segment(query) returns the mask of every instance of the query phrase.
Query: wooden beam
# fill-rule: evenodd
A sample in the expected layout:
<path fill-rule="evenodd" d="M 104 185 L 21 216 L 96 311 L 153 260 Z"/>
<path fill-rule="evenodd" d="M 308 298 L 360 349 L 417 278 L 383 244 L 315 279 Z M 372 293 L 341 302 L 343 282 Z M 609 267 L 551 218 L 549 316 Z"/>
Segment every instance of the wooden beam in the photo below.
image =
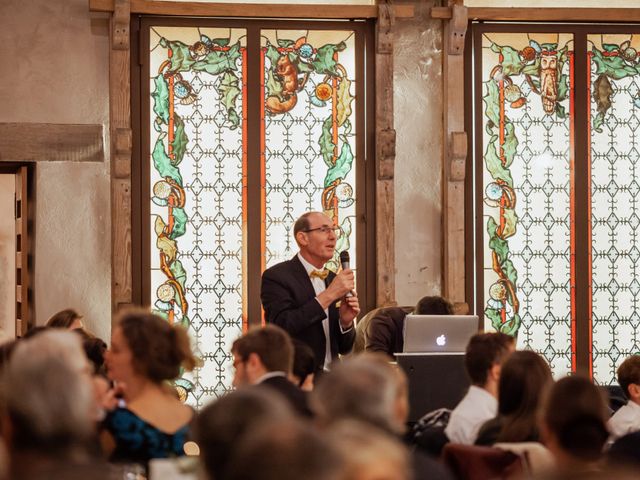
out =
<path fill-rule="evenodd" d="M 110 113 L 111 163 L 111 211 L 112 231 L 111 238 L 112 280 L 111 285 L 112 313 L 116 312 L 119 305 L 132 303 L 132 276 L 131 173 L 131 160 L 132 148 L 131 144 L 130 65 L 130 42 L 122 39 L 122 32 L 129 32 L 131 7 L 129 0 L 116 0 L 116 9 L 111 18 L 110 66 L 109 74 Z"/>
<path fill-rule="evenodd" d="M 303 4 L 262 4 L 191 2 L 141 0 L 131 0 L 131 14 L 188 16 L 235 17 L 288 18 L 312 18 L 335 19 L 377 18 L 378 14 L 378 5 Z M 89 11 L 104 12 L 113 12 L 115 0 L 89 0 Z M 393 5 L 396 18 L 414 18 L 414 5 L 408 5 Z"/>
<path fill-rule="evenodd" d="M 640 9 L 636 8 L 496 8 L 472 7 L 467 9 L 469 20 L 488 21 L 533 21 L 574 22 L 636 22 L 640 21 Z M 450 7 L 432 7 L 431 12 L 431 18 L 446 19 L 452 18 L 452 12 Z"/>
<path fill-rule="evenodd" d="M 444 20 L 453 18 L 452 17 L 452 8 L 450 7 L 432 7 L 430 12 L 431 16 L 431 18 L 436 19 L 444 19 Z"/>
<path fill-rule="evenodd" d="M 392 28 L 394 21 L 394 13 L 387 1 L 382 0 L 379 5 L 379 14 L 376 31 L 376 53 L 375 57 L 376 71 L 376 178 L 376 257 L 377 273 L 376 306 L 392 305 L 396 304 L 395 289 L 395 220 L 394 184 L 395 138 L 393 104 L 393 41 Z"/>
<path fill-rule="evenodd" d="M 87 161 L 104 162 L 103 125 L 54 124 L 42 123 L 0 123 L 0 161 L 19 162 L 60 161 L 72 161 L 76 162 Z"/>
<path fill-rule="evenodd" d="M 466 140 L 464 116 L 464 56 L 462 55 L 464 44 L 459 41 L 465 37 L 467 8 L 459 5 L 453 5 L 449 8 L 453 13 L 450 20 L 445 22 L 443 37 L 443 55 L 444 155 L 442 176 L 443 194 L 443 230 L 442 234 L 443 256 L 443 295 L 453 303 L 460 304 L 465 303 L 465 190 L 464 178 L 466 166 Z"/>

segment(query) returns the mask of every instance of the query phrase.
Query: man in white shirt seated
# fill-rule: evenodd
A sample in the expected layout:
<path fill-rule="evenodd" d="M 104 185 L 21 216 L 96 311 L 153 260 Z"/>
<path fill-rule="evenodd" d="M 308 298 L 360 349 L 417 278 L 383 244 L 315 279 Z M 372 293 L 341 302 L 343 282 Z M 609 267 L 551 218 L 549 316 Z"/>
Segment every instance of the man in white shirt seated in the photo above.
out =
<path fill-rule="evenodd" d="M 515 342 L 513 337 L 502 333 L 484 333 L 474 335 L 470 340 L 467 346 L 465 356 L 465 367 L 471 383 L 469 390 L 465 396 L 452 412 L 445 433 L 452 443 L 471 445 L 475 442 L 480 428 L 486 421 L 496 417 L 498 404 L 497 399 L 501 367 L 507 357 L 515 349 Z"/>
<path fill-rule="evenodd" d="M 617 372 L 618 382 L 628 400 L 627 404 L 619 409 L 608 421 L 608 428 L 611 435 L 610 442 L 627 434 L 640 430 L 640 355 L 632 355 L 625 360 L 618 368 Z"/>

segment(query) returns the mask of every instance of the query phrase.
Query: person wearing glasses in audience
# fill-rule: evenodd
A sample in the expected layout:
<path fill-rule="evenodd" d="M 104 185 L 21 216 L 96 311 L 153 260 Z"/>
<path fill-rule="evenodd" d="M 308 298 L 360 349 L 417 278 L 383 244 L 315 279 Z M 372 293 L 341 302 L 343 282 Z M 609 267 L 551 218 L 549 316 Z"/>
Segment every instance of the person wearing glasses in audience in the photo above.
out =
<path fill-rule="evenodd" d="M 351 350 L 355 337 L 354 321 L 360 310 L 358 299 L 355 289 L 354 271 L 345 268 L 336 275 L 324 268 L 325 264 L 333 258 L 338 235 L 332 220 L 321 212 L 307 212 L 295 222 L 293 232 L 299 251 L 292 259 L 275 265 L 266 270 L 262 275 L 261 298 L 266 321 L 282 328 L 295 338 L 307 344 L 313 350 L 316 360 L 316 371 L 326 370 L 339 354 L 346 354 Z"/>

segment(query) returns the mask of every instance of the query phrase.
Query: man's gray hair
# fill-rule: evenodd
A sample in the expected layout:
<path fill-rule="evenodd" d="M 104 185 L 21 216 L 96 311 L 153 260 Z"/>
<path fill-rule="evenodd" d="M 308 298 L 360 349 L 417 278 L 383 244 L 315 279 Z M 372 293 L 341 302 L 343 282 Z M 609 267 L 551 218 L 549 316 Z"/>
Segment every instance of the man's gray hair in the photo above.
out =
<path fill-rule="evenodd" d="M 31 338 L 19 341 L 2 378 L 2 399 L 9 417 L 13 424 L 13 434 L 12 443 L 18 448 L 39 448 L 43 447 L 62 448 L 84 440 L 92 434 L 94 418 L 95 401 L 88 363 L 81 345 L 80 337 L 73 332 L 61 330 L 51 330 L 39 334 Z"/>
<path fill-rule="evenodd" d="M 394 433 L 399 433 L 403 426 L 399 425 L 396 413 L 396 402 L 403 388 L 402 377 L 388 362 L 386 358 L 375 354 L 366 353 L 348 359 L 337 365 L 329 372 L 322 376 L 311 396 L 311 407 L 323 423 L 331 423 L 335 421 L 346 419 L 353 419 L 365 422 Z"/>

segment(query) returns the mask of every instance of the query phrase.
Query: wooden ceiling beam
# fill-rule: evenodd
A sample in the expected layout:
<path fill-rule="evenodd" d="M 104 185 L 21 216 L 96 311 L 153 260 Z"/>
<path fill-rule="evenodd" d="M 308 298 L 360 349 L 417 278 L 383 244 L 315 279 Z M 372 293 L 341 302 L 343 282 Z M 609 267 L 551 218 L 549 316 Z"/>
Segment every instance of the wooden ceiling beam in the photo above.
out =
<path fill-rule="evenodd" d="M 378 14 L 378 5 L 309 4 L 266 4 L 232 3 L 192 2 L 146 0 L 130 0 L 131 14 L 187 16 L 237 17 L 284 18 L 358 19 L 377 18 Z M 115 0 L 89 0 L 89 10 L 96 12 L 113 12 Z M 414 14 L 414 5 L 401 5 L 393 5 L 395 18 L 412 18 Z"/>
<path fill-rule="evenodd" d="M 519 8 L 499 8 L 469 7 L 468 12 L 468 20 L 489 21 L 534 21 L 557 22 L 606 22 L 621 23 L 636 22 L 640 21 L 640 9 L 634 8 Z M 431 18 L 448 19 L 452 18 L 451 7 L 433 7 L 431 11 Z"/>
<path fill-rule="evenodd" d="M 32 123 L 0 123 L 0 162 L 32 162 L 49 161 L 100 162 L 104 161 L 104 153 L 103 126 L 98 124 L 92 125 L 70 124 Z"/>

